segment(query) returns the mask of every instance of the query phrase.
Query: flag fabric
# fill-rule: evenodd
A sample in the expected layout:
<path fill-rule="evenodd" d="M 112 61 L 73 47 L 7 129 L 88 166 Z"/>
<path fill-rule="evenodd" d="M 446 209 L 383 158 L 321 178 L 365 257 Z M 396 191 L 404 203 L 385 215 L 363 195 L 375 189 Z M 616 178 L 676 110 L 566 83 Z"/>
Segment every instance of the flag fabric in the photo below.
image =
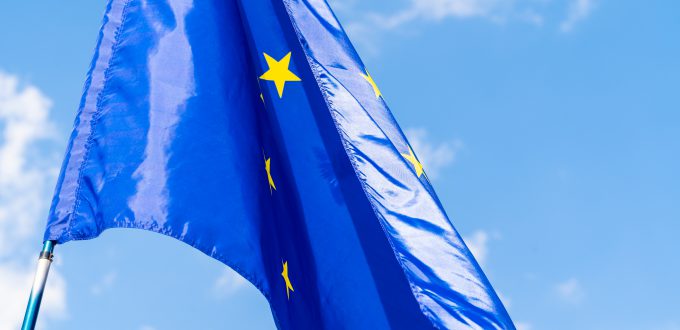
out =
<path fill-rule="evenodd" d="M 325 0 L 109 0 L 43 238 L 61 243 L 94 238 L 107 228 L 139 228 L 171 236 L 228 265 L 256 286 L 269 301 L 277 327 L 283 329 L 515 329 L 514 325 L 483 272 L 446 215 L 421 164 L 386 105 L 377 83 L 363 64 Z"/>

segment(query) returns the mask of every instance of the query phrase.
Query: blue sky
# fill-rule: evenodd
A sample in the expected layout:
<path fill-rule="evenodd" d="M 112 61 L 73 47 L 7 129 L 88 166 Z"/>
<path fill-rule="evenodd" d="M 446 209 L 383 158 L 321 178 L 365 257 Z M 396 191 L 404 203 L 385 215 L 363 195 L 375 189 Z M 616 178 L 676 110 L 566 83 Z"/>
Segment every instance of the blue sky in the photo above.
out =
<path fill-rule="evenodd" d="M 680 170 L 680 2 L 669 0 L 635 1 L 631 0 L 334 0 L 333 6 L 424 164 L 447 211 L 481 263 L 521 330 L 612 329 L 680 330 L 680 261 Z M 0 329 L 12 328 L 20 321 L 29 289 L 50 195 L 79 99 L 104 6 L 104 1 L 40 2 L 28 0 L 0 3 Z M 122 329 L 145 330 L 198 329 L 274 329 L 266 302 L 254 288 L 215 261 L 177 241 L 156 234 L 132 230 L 110 230 L 96 240 L 59 245 L 41 320 L 42 329 Z"/>

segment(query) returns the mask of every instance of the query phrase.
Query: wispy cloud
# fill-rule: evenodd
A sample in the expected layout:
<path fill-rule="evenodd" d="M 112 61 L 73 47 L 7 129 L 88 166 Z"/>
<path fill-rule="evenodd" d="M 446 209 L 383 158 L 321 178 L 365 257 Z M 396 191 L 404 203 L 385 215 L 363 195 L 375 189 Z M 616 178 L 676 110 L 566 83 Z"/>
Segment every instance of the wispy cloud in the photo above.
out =
<path fill-rule="evenodd" d="M 439 21 L 449 18 L 485 18 L 496 21 L 502 21 L 507 19 L 511 14 L 514 9 L 514 2 L 502 0 L 412 0 L 407 7 L 391 15 L 374 15 L 375 20 L 381 27 L 389 29 L 395 28 L 407 23 L 420 20 L 423 21 Z"/>
<path fill-rule="evenodd" d="M 429 178 L 435 180 L 442 172 L 446 167 L 454 163 L 458 154 L 463 147 L 463 141 L 456 139 L 438 143 L 430 140 L 427 130 L 420 128 L 409 128 L 404 131 L 416 155 L 423 166 Z"/>
<path fill-rule="evenodd" d="M 477 19 L 500 25 L 511 23 L 520 23 L 532 25 L 537 27 L 557 25 L 561 32 L 570 32 L 576 24 L 588 18 L 593 11 L 597 0 L 559 0 L 555 1 L 545 0 L 412 0 L 396 2 L 390 1 L 389 5 L 381 6 L 392 10 L 379 11 L 365 8 L 359 1 L 349 0 L 331 0 L 331 4 L 336 11 L 349 19 L 342 22 L 353 41 L 362 45 L 364 49 L 370 53 L 376 54 L 380 51 L 376 45 L 376 39 L 382 32 L 395 30 L 405 33 L 411 33 L 418 30 L 412 28 L 419 23 L 439 23 L 450 19 L 465 20 Z M 562 11 L 566 7 L 568 12 L 564 15 L 555 14 Z"/>
<path fill-rule="evenodd" d="M 245 286 L 248 282 L 236 272 L 228 268 L 226 268 L 220 276 L 216 280 L 214 286 L 214 291 L 215 295 L 219 298 L 224 298 L 230 296 L 238 291 Z"/>
<path fill-rule="evenodd" d="M 669 321 L 660 325 L 657 325 L 642 327 L 647 329 L 662 330 L 680 330 L 680 322 L 673 321 Z"/>
<path fill-rule="evenodd" d="M 497 233 L 492 234 L 486 231 L 482 230 L 478 230 L 470 235 L 464 236 L 463 239 L 466 244 L 472 253 L 479 264 L 483 266 L 486 265 L 487 260 L 489 252 L 489 244 L 492 239 L 497 239 L 501 236 Z"/>
<path fill-rule="evenodd" d="M 595 4 L 595 0 L 571 0 L 568 10 L 567 15 L 560 25 L 560 30 L 563 32 L 569 32 L 573 30 L 576 24 L 584 20 L 590 16 L 594 8 Z"/>
<path fill-rule="evenodd" d="M 143 325 L 139 327 L 139 330 L 156 330 L 156 328 L 152 326 L 148 325 Z"/>
<path fill-rule="evenodd" d="M 47 118 L 52 102 L 35 87 L 30 85 L 20 89 L 17 77 L 0 73 L 0 212 L 0 257 L 14 253 L 16 239 L 24 239 L 34 234 L 35 226 L 45 210 L 35 205 L 44 206 L 48 203 L 45 192 L 50 189 L 46 184 L 56 171 L 53 163 L 44 161 L 36 153 L 36 143 L 53 138 L 53 125 Z"/>
<path fill-rule="evenodd" d="M 94 295 L 100 295 L 110 290 L 114 285 L 117 278 L 117 272 L 113 271 L 107 273 L 96 283 L 91 286 L 90 292 Z"/>
<path fill-rule="evenodd" d="M 585 297 L 585 291 L 581 284 L 579 280 L 575 278 L 571 278 L 567 280 L 556 285 L 555 290 L 559 297 L 563 300 L 569 303 L 576 304 L 582 302 Z"/>
<path fill-rule="evenodd" d="M 504 307 L 512 313 L 509 314 L 513 315 L 512 310 L 513 309 L 512 300 L 507 296 L 496 290 L 497 294 L 499 298 L 503 304 Z M 529 322 L 523 321 L 515 321 L 514 323 L 516 327 L 517 330 L 533 330 L 533 324 Z"/>
<path fill-rule="evenodd" d="M 515 323 L 517 330 L 532 330 L 533 328 L 533 327 L 530 323 L 524 322 L 517 322 Z"/>
<path fill-rule="evenodd" d="M 41 233 L 36 229 L 46 213 L 57 170 L 58 159 L 53 155 L 45 152 L 38 145 L 54 141 L 53 125 L 49 118 L 50 101 L 37 87 L 30 85 L 21 86 L 18 77 L 0 72 L 0 293 L 0 329 L 18 328 L 21 320 L 34 274 L 35 260 L 35 253 L 39 248 Z M 66 314 L 66 283 L 56 269 L 50 275 L 44 297 L 41 320 L 62 317 Z"/>
<path fill-rule="evenodd" d="M 355 13 L 357 18 L 350 22 L 345 22 L 349 30 L 373 30 L 377 29 L 388 30 L 396 29 L 410 23 L 425 22 L 439 22 L 449 19 L 482 19 L 496 23 L 504 23 L 510 21 L 519 21 L 541 26 L 544 21 L 544 9 L 546 5 L 545 1 L 527 0 L 408 0 L 404 6 L 390 13 L 382 12 L 370 12 L 362 14 L 353 10 L 357 5 L 355 1 L 332 1 L 333 7 L 340 12 Z"/>

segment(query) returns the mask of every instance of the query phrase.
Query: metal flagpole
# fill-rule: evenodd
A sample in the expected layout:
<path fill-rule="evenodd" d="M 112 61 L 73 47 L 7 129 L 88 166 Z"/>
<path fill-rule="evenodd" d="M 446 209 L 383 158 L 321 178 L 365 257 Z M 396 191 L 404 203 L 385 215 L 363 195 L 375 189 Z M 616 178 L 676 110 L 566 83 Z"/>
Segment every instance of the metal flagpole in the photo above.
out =
<path fill-rule="evenodd" d="M 52 260 L 55 241 L 45 241 L 39 257 L 38 265 L 32 288 L 22 326 L 21 330 L 34 330 L 45 286 L 49 270 Z"/>

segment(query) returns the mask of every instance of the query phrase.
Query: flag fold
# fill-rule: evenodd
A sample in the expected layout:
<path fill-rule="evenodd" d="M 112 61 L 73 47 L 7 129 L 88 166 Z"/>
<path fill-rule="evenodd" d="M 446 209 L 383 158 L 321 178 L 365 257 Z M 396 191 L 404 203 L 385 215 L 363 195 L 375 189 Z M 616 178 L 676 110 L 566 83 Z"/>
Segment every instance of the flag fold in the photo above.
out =
<path fill-rule="evenodd" d="M 171 236 L 228 265 L 255 285 L 268 300 L 279 329 L 516 329 L 486 277 L 446 215 L 421 164 L 386 105 L 377 83 L 362 63 L 327 3 L 321 0 L 109 0 L 48 220 L 45 239 L 61 243 L 94 238 L 108 228 L 139 228 Z"/>

